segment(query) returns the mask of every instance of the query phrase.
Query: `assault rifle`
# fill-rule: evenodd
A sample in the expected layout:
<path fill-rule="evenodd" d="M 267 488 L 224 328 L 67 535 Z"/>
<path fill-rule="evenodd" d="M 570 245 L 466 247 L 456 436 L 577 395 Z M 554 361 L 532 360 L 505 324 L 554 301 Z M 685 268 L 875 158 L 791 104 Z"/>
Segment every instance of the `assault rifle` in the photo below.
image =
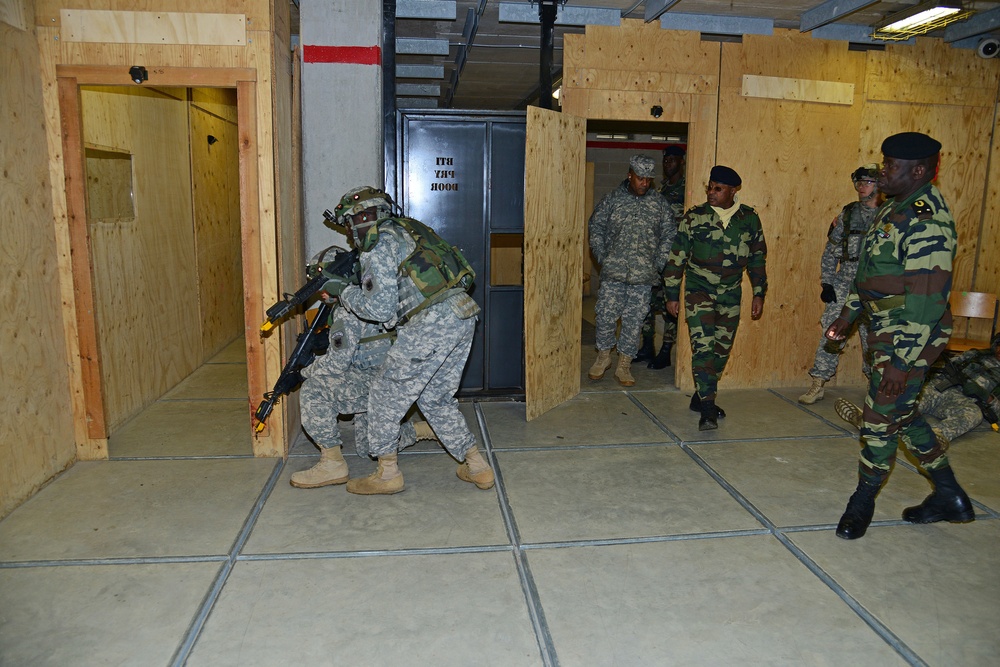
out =
<path fill-rule="evenodd" d="M 356 281 L 356 269 L 358 261 L 358 251 L 340 251 L 335 259 L 327 263 L 317 263 L 311 271 L 313 274 L 303 286 L 293 294 L 285 294 L 283 298 L 266 310 L 267 319 L 260 328 L 262 334 L 268 333 L 276 324 L 290 313 L 293 309 L 309 300 L 327 284 L 332 279 L 342 279 L 343 285 Z M 335 294 L 331 293 L 331 296 L 339 296 L 339 291 Z"/>
<path fill-rule="evenodd" d="M 296 346 L 285 365 L 272 390 L 264 394 L 264 399 L 259 405 L 254 416 L 257 423 L 254 431 L 260 433 L 265 427 L 265 423 L 280 397 L 292 393 L 303 381 L 301 371 L 312 363 L 317 355 L 325 352 L 329 345 L 328 330 L 325 329 L 329 314 L 333 306 L 327 303 L 322 303 L 312 321 L 298 337 Z"/>

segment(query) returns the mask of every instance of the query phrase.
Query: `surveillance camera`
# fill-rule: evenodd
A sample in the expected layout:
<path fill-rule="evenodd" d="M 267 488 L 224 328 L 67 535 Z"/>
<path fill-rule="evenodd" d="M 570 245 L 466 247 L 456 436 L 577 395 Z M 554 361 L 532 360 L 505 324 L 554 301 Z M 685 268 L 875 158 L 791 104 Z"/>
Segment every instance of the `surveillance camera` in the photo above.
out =
<path fill-rule="evenodd" d="M 979 42 L 977 49 L 977 55 L 982 58 L 987 58 L 985 59 L 996 57 L 1000 51 L 1000 40 L 993 37 L 987 37 Z"/>
<path fill-rule="evenodd" d="M 658 118 L 662 116 L 663 112 L 663 108 L 659 105 L 656 105 L 651 108 L 651 114 L 654 118 Z"/>
<path fill-rule="evenodd" d="M 129 70 L 129 75 L 132 81 L 137 84 L 141 84 L 148 79 L 148 72 L 146 68 L 142 66 L 132 66 Z"/>

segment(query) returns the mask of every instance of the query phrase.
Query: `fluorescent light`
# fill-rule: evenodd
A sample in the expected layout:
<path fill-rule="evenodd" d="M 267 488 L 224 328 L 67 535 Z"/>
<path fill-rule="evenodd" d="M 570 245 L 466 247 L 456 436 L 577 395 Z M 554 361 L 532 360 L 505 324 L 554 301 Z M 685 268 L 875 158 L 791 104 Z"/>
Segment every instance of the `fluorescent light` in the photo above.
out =
<path fill-rule="evenodd" d="M 960 8 L 952 7 L 935 7 L 923 11 L 913 16 L 899 20 L 880 29 L 886 31 L 905 31 L 914 28 L 923 24 L 933 22 L 954 14 L 960 11 Z"/>
<path fill-rule="evenodd" d="M 872 38 L 885 41 L 902 41 L 940 29 L 954 22 L 966 19 L 975 12 L 964 8 L 961 2 L 933 1 L 924 1 L 888 17 L 873 26 Z"/>

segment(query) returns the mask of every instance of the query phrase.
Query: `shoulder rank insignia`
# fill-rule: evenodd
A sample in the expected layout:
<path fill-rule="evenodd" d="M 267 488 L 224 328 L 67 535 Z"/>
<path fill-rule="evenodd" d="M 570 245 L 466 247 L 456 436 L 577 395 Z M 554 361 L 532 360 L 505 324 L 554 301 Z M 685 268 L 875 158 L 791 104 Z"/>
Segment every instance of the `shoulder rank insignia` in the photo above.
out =
<path fill-rule="evenodd" d="M 934 211 L 933 207 L 930 206 L 926 200 L 922 199 L 918 199 L 913 203 L 912 207 L 914 211 L 917 215 L 932 215 Z"/>

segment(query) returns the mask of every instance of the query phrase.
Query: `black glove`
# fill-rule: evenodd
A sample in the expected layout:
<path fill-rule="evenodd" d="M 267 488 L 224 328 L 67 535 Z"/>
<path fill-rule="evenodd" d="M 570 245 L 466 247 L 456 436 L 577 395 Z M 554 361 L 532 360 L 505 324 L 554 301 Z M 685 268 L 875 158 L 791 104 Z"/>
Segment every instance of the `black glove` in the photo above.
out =
<path fill-rule="evenodd" d="M 824 283 L 820 284 L 822 285 L 821 300 L 825 303 L 831 303 L 836 301 L 836 294 L 834 289 L 832 285 Z"/>

